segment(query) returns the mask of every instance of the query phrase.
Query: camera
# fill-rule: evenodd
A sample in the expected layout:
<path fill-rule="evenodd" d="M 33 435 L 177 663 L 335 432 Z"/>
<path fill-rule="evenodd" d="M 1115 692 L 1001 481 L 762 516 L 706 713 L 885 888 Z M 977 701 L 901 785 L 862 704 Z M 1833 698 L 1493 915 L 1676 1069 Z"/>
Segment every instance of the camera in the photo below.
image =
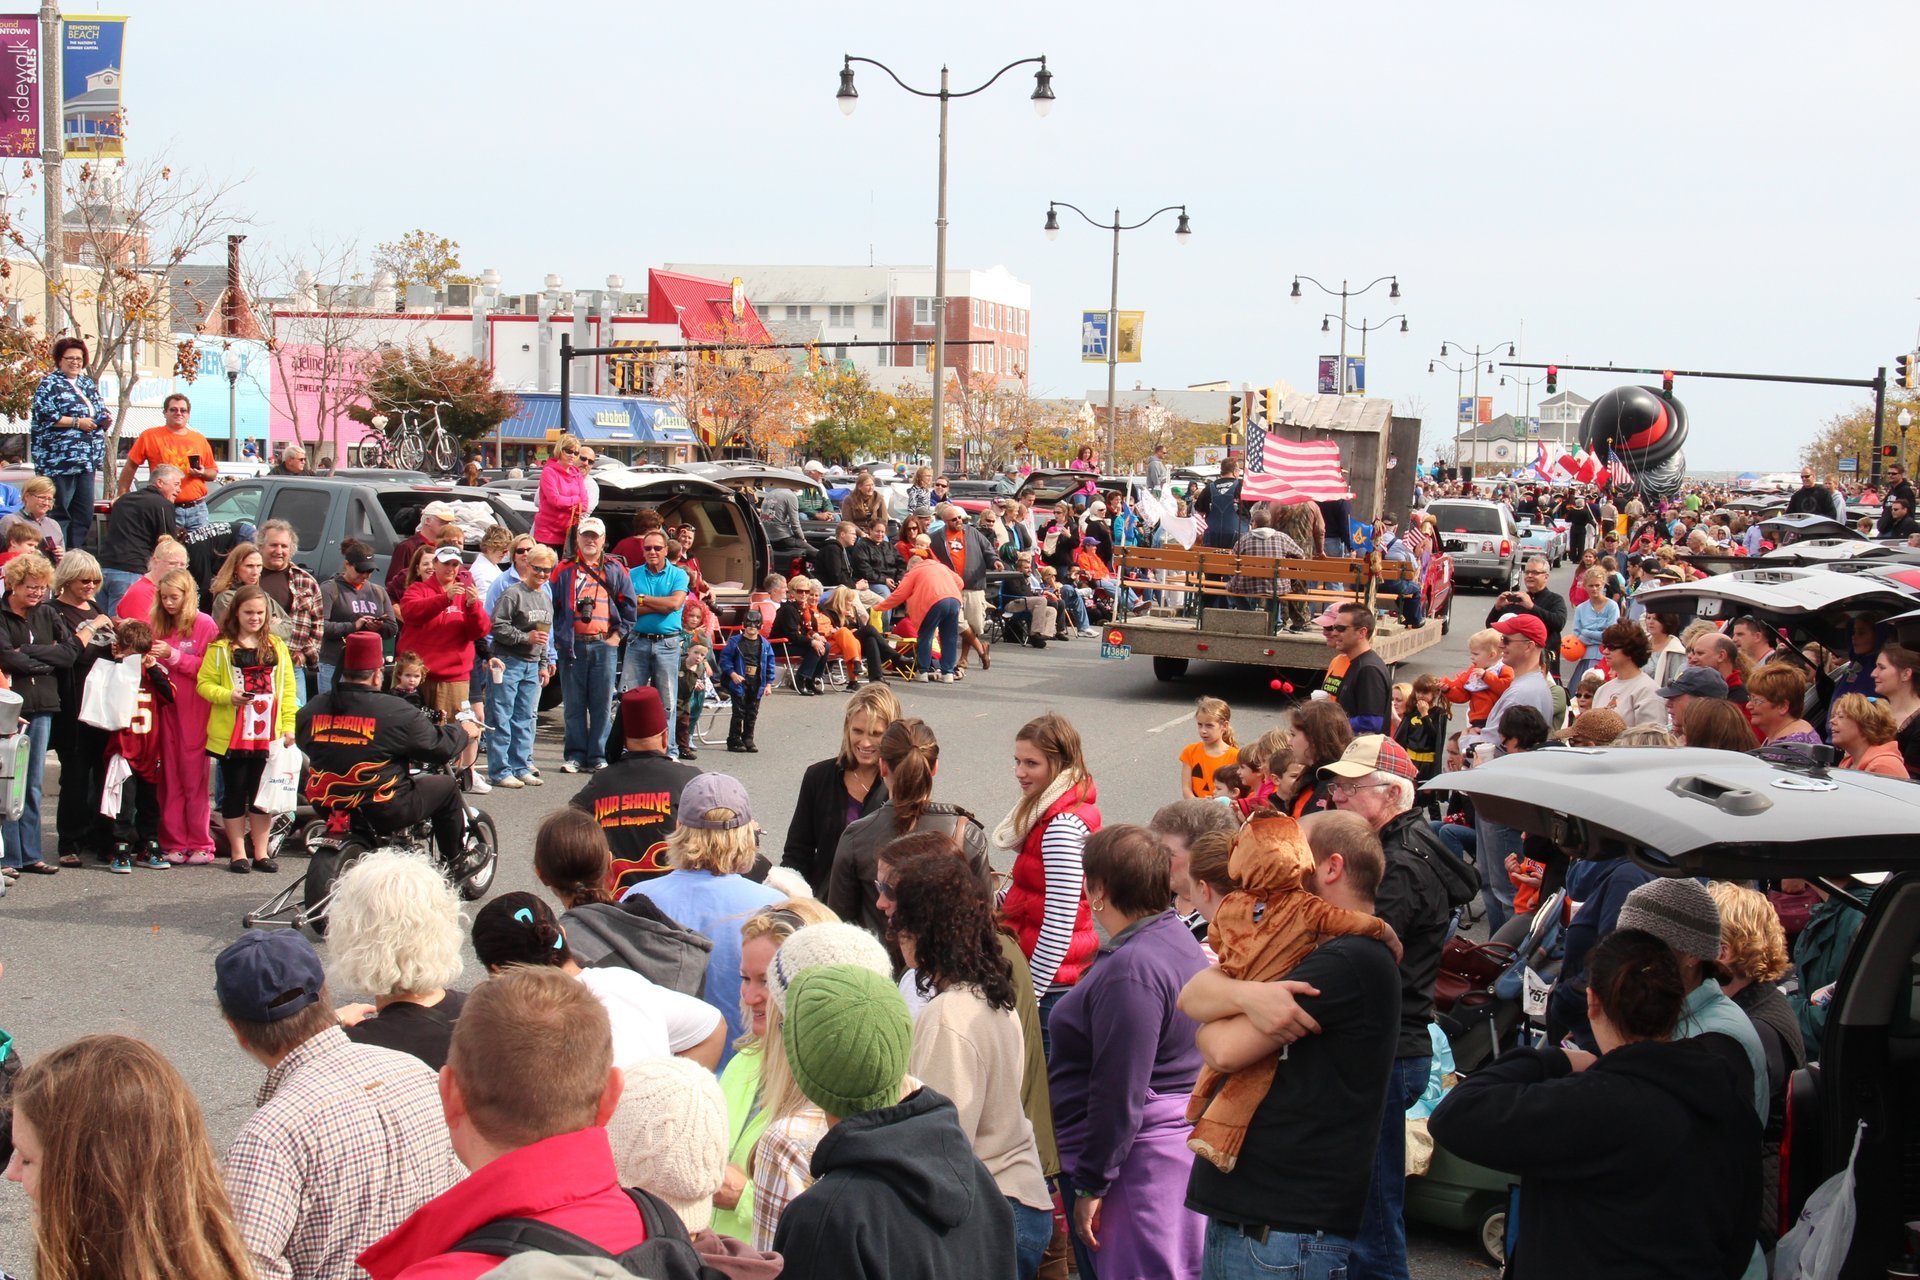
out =
<path fill-rule="evenodd" d="M 580 598 L 575 601 L 575 611 L 577 620 L 583 623 L 591 622 L 594 615 L 594 606 L 592 600 L 585 598 Z"/>

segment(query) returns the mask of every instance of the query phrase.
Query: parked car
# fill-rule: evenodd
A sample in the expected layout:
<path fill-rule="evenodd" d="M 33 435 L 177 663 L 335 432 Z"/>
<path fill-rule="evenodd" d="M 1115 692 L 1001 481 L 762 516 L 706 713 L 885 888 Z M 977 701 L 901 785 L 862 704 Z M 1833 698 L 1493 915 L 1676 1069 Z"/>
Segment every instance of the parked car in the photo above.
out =
<path fill-rule="evenodd" d="M 1434 521 L 1443 549 L 1451 555 L 1454 583 L 1471 581 L 1491 585 L 1496 591 L 1519 590 L 1523 554 L 1518 526 L 1505 502 L 1450 498 L 1433 501 L 1426 509 Z"/>
<path fill-rule="evenodd" d="M 683 470 L 650 467 L 594 471 L 600 494 L 593 513 L 604 520 L 613 542 L 632 532 L 633 518 L 641 509 L 657 509 L 669 526 L 690 525 L 696 530 L 692 552 L 720 605 L 743 604 L 771 567 L 766 535 L 751 498 L 745 492 Z"/>
<path fill-rule="evenodd" d="M 1832 749 L 1797 745 L 1748 754 L 1695 749 L 1553 749 L 1512 754 L 1465 772 L 1448 773 L 1428 784 L 1428 790 L 1464 792 L 1483 818 L 1552 840 L 1575 857 L 1629 856 L 1658 875 L 1748 880 L 1816 879 L 1864 918 L 1830 1002 L 1821 1061 L 1792 1077 L 1781 1169 L 1782 1223 L 1793 1224 L 1809 1192 L 1846 1165 L 1860 1123 L 1865 1121 L 1855 1173 L 1856 1227 L 1840 1275 L 1844 1280 L 1884 1277 L 1907 1250 L 1907 1220 L 1920 1196 L 1920 1165 L 1910 1157 L 1920 1140 L 1920 976 L 1920 841 L 1920 785 L 1857 771 L 1831 769 Z M 1887 873 L 1867 905 L 1845 891 L 1842 876 Z"/>
<path fill-rule="evenodd" d="M 832 539 L 838 522 L 838 506 L 829 495 L 825 485 L 804 472 L 748 461 L 690 463 L 681 470 L 719 483 L 735 491 L 785 489 L 796 493 L 803 535 L 816 549 Z"/>
<path fill-rule="evenodd" d="M 294 560 L 323 581 L 335 574 L 341 566 L 340 547 L 346 537 L 355 537 L 370 544 L 381 563 L 380 576 L 384 577 L 394 548 L 416 529 L 419 510 L 432 500 L 485 504 L 493 520 L 518 534 L 529 530 L 531 521 L 485 490 L 456 486 L 314 476 L 266 476 L 222 485 L 208 495 L 208 515 L 212 521 L 247 521 L 256 525 L 268 519 L 286 519 L 293 527 L 300 543 Z M 477 551 L 480 528 L 468 528 L 468 551 Z"/>

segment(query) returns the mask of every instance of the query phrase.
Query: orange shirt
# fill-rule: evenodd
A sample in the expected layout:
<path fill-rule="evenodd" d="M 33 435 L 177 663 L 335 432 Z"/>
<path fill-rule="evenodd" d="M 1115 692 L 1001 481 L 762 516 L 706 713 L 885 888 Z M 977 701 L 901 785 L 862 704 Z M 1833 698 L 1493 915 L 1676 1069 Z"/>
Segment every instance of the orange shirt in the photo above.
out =
<path fill-rule="evenodd" d="M 151 468 L 165 464 L 177 466 L 184 472 L 188 470 L 190 456 L 198 456 L 201 468 L 211 468 L 217 463 L 212 449 L 205 436 L 190 428 L 176 431 L 164 425 L 145 429 L 125 456 L 135 467 L 144 464 Z M 208 490 L 207 482 L 189 473 L 183 479 L 176 498 L 177 504 L 190 504 L 204 500 Z"/>
<path fill-rule="evenodd" d="M 1186 746 L 1179 755 L 1179 761 L 1187 770 L 1187 792 L 1192 798 L 1209 799 L 1215 796 L 1214 774 L 1222 767 L 1237 760 L 1237 752 L 1230 747 L 1218 755 L 1209 755 L 1204 744 L 1197 741 Z"/>

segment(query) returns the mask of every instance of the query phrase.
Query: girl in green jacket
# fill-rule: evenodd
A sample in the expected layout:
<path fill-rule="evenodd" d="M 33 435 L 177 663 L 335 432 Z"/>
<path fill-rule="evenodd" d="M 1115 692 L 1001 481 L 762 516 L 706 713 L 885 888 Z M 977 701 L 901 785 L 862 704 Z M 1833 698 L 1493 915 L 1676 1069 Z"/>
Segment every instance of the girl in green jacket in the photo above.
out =
<path fill-rule="evenodd" d="M 269 629 L 269 598 L 257 585 L 236 589 L 216 640 L 210 646 L 197 678 L 198 691 L 210 706 L 206 747 L 219 762 L 223 788 L 222 813 L 230 850 L 229 870 L 277 872 L 277 862 L 269 855 L 270 816 L 252 807 L 265 769 L 268 748 L 278 740 L 292 746 L 298 704 L 291 656 L 286 644 Z M 250 833 L 252 854 L 249 862 L 247 841 Z"/>

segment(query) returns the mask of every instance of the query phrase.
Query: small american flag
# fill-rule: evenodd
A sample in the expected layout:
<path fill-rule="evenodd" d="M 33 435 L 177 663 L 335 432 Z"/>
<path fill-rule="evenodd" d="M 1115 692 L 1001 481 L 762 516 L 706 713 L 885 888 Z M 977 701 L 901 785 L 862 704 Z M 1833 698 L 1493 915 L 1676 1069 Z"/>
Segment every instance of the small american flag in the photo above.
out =
<path fill-rule="evenodd" d="M 1308 501 L 1335 501 L 1353 496 L 1341 474 L 1339 448 L 1332 440 L 1292 441 L 1276 436 L 1258 424 L 1250 424 L 1247 431 L 1247 459 L 1241 494 L 1244 500 L 1287 504 Z"/>

